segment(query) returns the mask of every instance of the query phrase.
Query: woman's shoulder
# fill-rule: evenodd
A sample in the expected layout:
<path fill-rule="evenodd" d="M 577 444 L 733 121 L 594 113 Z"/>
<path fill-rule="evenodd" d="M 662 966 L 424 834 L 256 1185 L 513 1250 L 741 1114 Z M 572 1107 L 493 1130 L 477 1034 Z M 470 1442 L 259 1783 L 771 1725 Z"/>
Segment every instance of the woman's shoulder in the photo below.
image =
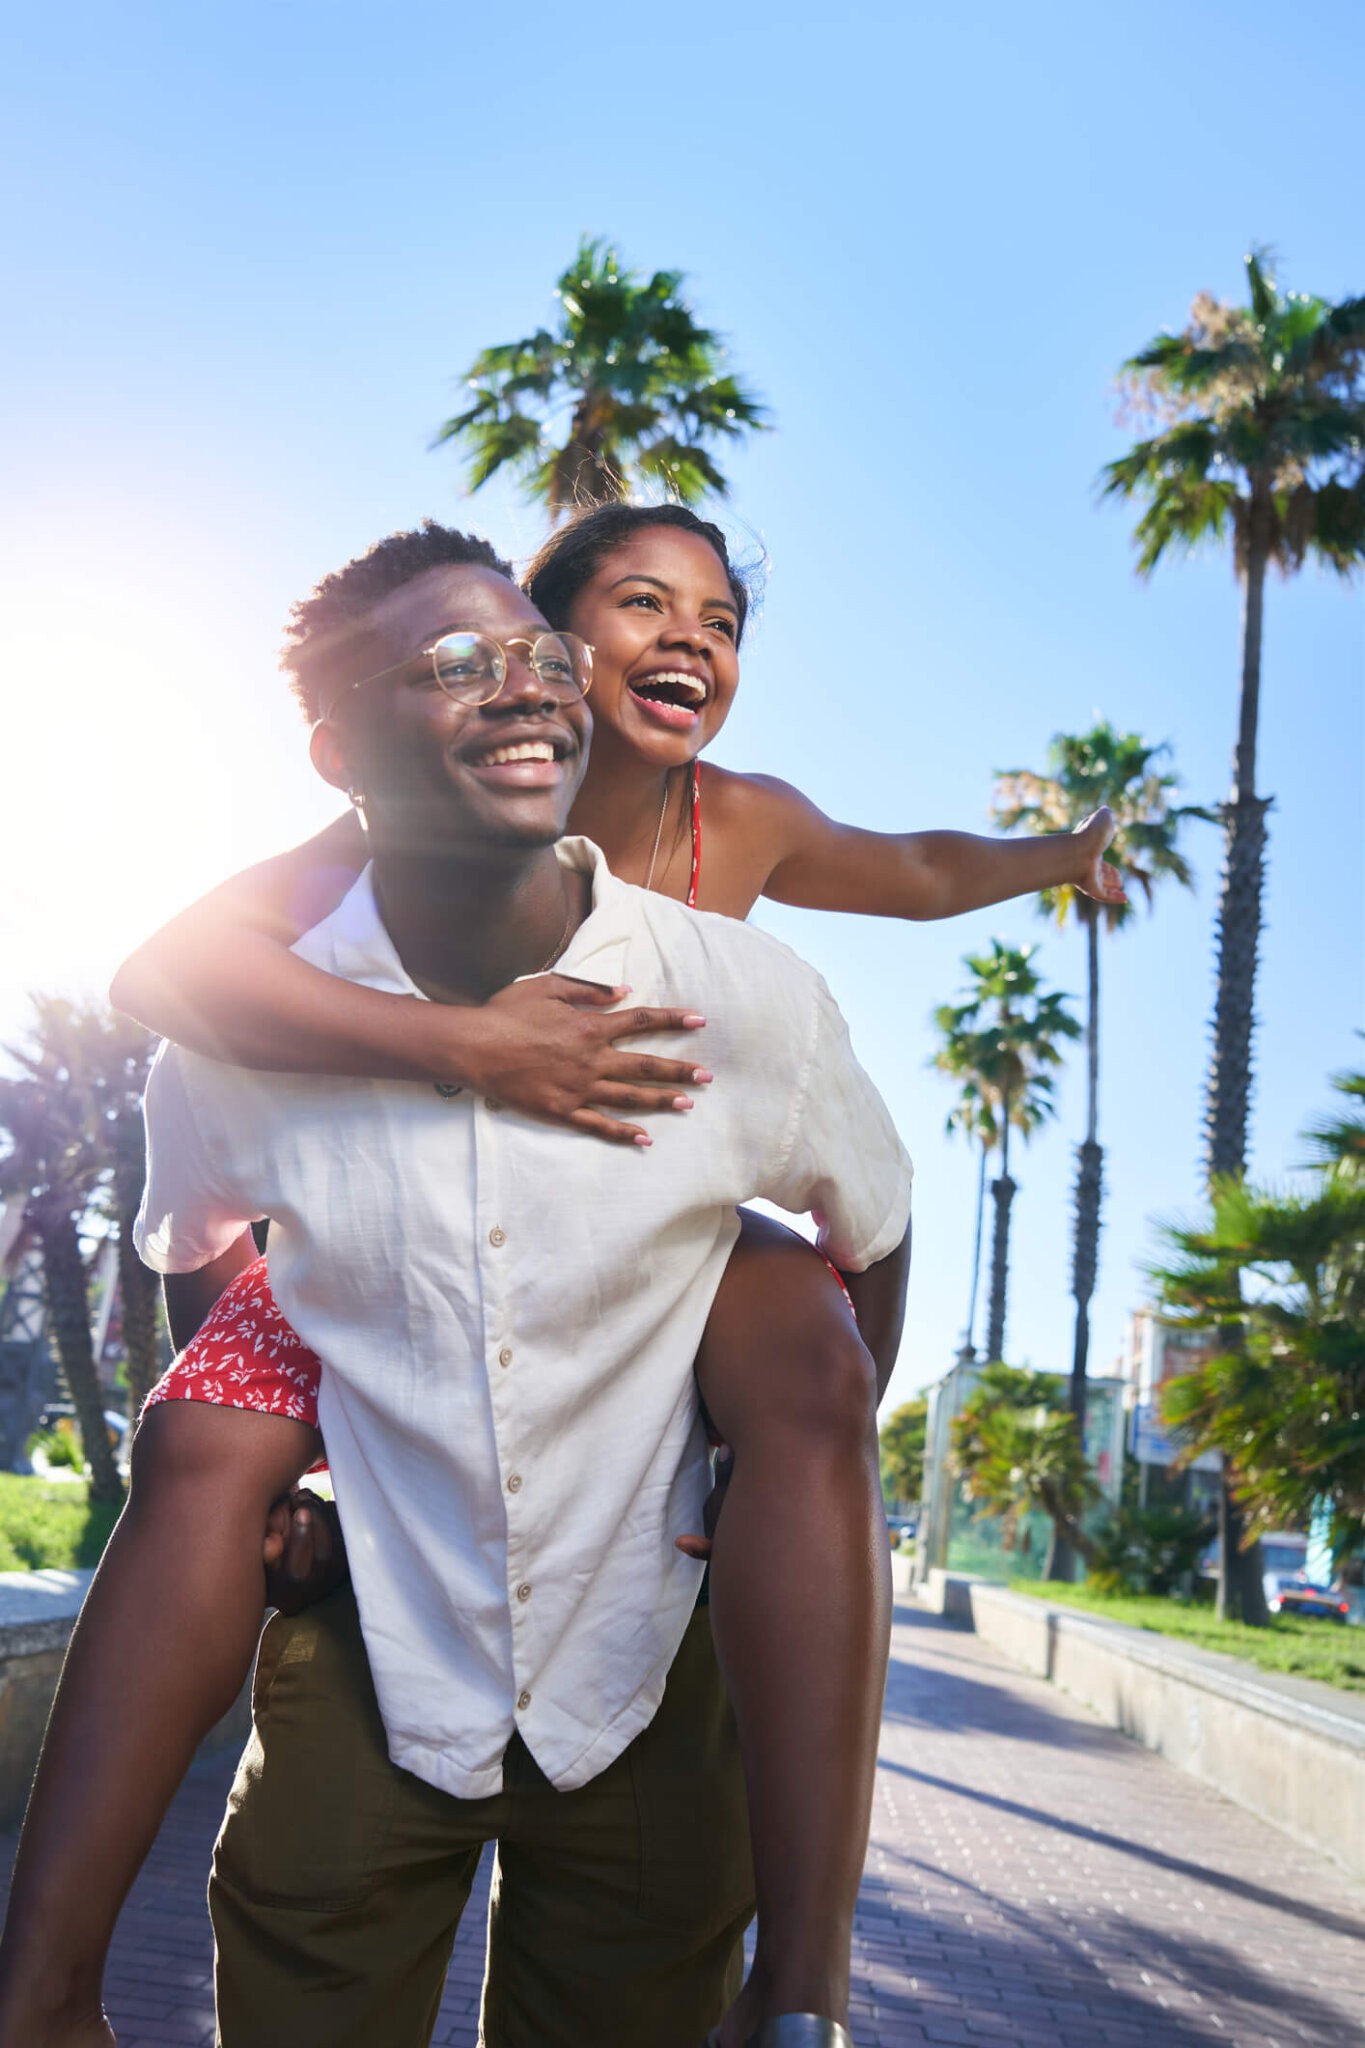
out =
<path fill-rule="evenodd" d="M 704 820 L 712 813 L 728 821 L 742 822 L 750 819 L 768 821 L 785 813 L 796 813 L 807 807 L 809 800 L 792 785 L 775 776 L 753 771 L 737 772 L 702 760 L 698 764 Z"/>
<path fill-rule="evenodd" d="M 701 893 L 703 904 L 743 917 L 763 892 L 770 875 L 800 842 L 805 819 L 811 808 L 809 800 L 791 785 L 771 775 L 730 771 L 704 762 L 700 765 L 701 862 Z"/>

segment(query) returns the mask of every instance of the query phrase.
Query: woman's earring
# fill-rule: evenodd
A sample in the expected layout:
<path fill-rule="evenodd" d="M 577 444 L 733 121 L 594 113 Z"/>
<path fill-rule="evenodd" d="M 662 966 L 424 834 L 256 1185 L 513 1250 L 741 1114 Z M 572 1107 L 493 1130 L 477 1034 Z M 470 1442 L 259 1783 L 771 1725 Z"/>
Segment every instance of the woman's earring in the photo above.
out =
<path fill-rule="evenodd" d="M 349 786 L 346 792 L 348 800 L 357 811 L 363 810 L 365 800 L 363 791 L 353 786 Z"/>

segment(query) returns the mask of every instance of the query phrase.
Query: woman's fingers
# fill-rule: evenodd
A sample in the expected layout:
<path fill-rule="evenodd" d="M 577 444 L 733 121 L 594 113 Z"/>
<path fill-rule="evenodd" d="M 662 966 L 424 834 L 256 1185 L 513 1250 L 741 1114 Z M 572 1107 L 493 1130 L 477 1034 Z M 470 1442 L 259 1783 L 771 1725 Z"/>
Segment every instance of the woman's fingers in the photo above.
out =
<path fill-rule="evenodd" d="M 659 1031 L 690 1031 L 702 1029 L 707 1019 L 699 1013 L 686 1007 L 663 1007 L 639 1005 L 616 1009 L 632 992 L 626 985 L 612 986 L 581 980 L 561 974 L 551 974 L 535 978 L 535 992 L 561 998 L 580 1008 L 606 1010 L 607 1037 Z"/>
<path fill-rule="evenodd" d="M 677 1112 L 689 1110 L 694 1106 L 692 1097 L 676 1090 L 662 1091 L 657 1088 L 629 1084 L 604 1078 L 592 1087 L 588 1101 L 593 1107 L 648 1112 L 672 1111 Z"/>
<path fill-rule="evenodd" d="M 646 1148 L 652 1144 L 652 1140 L 645 1131 L 638 1126 L 587 1108 L 581 1108 L 570 1113 L 561 1120 L 566 1127 L 592 1135 L 618 1146 L 635 1146 Z"/>
<path fill-rule="evenodd" d="M 607 1007 L 624 999 L 631 991 L 626 985 L 614 986 L 570 976 L 559 971 L 535 977 L 538 992 L 560 997 L 585 1006 Z"/>
<path fill-rule="evenodd" d="M 613 1050 L 604 1054 L 600 1064 L 600 1080 L 658 1089 L 688 1089 L 694 1086 L 705 1086 L 712 1078 L 709 1071 L 684 1062 L 663 1059 L 650 1055 L 617 1052 Z"/>

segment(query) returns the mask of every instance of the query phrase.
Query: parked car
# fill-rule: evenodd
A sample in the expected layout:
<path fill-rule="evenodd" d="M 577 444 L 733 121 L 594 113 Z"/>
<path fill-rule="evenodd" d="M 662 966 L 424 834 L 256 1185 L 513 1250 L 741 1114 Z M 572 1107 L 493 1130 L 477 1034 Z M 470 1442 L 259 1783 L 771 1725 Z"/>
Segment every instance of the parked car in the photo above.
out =
<path fill-rule="evenodd" d="M 1302 1576 L 1306 1566 L 1308 1543 L 1307 1535 L 1291 1531 L 1269 1532 L 1260 1539 L 1260 1557 L 1266 1602 L 1273 1610 L 1281 1576 Z M 1200 1559 L 1198 1570 L 1202 1576 L 1216 1580 L 1221 1573 L 1221 1558 L 1219 1545 L 1216 1541 Z"/>
<path fill-rule="evenodd" d="M 1268 1603 L 1272 1613 L 1304 1615 L 1344 1624 L 1350 1615 L 1350 1601 L 1340 1593 L 1310 1581 L 1302 1573 L 1277 1577 L 1275 1591 L 1269 1594 Z"/>

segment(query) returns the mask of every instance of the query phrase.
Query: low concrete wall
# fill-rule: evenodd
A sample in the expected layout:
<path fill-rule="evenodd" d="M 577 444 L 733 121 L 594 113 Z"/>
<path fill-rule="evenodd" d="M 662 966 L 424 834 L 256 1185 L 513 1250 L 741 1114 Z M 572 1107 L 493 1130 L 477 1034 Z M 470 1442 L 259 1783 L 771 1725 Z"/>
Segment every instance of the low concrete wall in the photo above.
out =
<path fill-rule="evenodd" d="M 0 1829 L 14 1827 L 22 1817 L 69 1638 L 93 1572 L 46 1570 L 28 1573 L 0 1573 Z M 201 1754 L 243 1745 L 250 1726 L 249 1686 L 203 1744 Z"/>
<path fill-rule="evenodd" d="M 1315 1850 L 1328 1855 L 1357 1877 L 1365 1878 L 1365 1698 L 1306 1680 L 1259 1671 L 1240 1660 L 975 1581 L 935 1573 L 921 1593 L 927 1603 L 948 1614 L 964 1607 L 975 1631 L 1031 1671 L 1050 1680 L 1120 1730 Z"/>

